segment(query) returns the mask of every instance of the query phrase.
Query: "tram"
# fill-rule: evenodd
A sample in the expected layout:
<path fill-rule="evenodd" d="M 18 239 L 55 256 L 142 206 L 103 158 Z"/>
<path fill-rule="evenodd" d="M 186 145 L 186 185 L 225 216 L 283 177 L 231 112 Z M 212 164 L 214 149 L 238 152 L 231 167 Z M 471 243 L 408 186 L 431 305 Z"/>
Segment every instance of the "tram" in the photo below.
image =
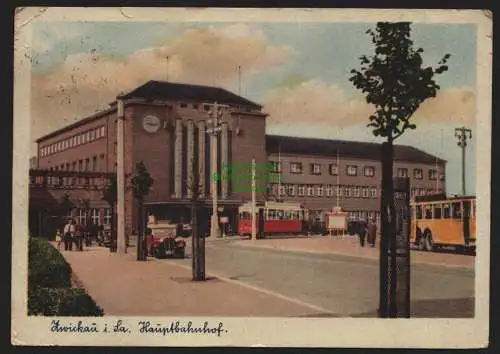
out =
<path fill-rule="evenodd" d="M 308 215 L 307 210 L 302 207 L 299 203 L 279 202 L 265 202 L 265 205 L 256 206 L 255 211 L 256 224 L 257 232 L 261 226 L 265 234 L 303 234 Z M 240 205 L 238 212 L 238 227 L 239 235 L 251 235 L 252 227 L 252 222 L 251 218 L 252 210 L 252 203 L 251 202 Z"/>

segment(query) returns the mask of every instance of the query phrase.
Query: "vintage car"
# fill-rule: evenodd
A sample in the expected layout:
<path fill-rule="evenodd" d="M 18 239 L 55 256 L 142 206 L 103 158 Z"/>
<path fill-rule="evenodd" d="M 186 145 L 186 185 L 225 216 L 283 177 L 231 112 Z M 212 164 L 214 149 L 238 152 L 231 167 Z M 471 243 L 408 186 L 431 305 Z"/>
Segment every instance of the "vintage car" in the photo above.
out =
<path fill-rule="evenodd" d="M 156 258 L 166 258 L 170 257 L 175 258 L 185 258 L 186 241 L 176 239 L 183 234 L 179 234 L 179 227 L 175 224 L 165 221 L 160 221 L 153 223 L 148 223 L 147 227 L 148 227 L 146 238 L 146 242 L 148 254 Z"/>

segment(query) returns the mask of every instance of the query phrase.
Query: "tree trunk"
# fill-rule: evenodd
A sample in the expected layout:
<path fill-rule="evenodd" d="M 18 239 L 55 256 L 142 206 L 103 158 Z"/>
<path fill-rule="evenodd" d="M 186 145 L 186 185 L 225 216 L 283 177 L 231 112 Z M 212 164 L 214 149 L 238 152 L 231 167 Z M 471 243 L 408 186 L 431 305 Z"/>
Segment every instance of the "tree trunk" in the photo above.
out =
<path fill-rule="evenodd" d="M 191 214 L 192 218 L 191 222 L 192 226 L 192 233 L 191 237 L 192 247 L 192 281 L 199 281 L 199 263 L 200 265 L 199 258 L 199 235 L 197 217 L 197 206 L 195 201 L 192 201 L 191 206 Z"/>
<path fill-rule="evenodd" d="M 142 224 L 143 224 L 142 220 L 143 208 L 143 201 L 142 197 L 137 199 L 138 203 L 138 214 L 137 231 L 136 229 L 137 235 L 136 245 L 137 255 L 137 261 L 143 261 L 145 260 L 144 256 L 144 252 L 143 247 L 144 249 L 143 240 L 143 229 Z"/>
<path fill-rule="evenodd" d="M 110 242 L 110 252 L 116 252 L 114 245 L 114 244 L 116 240 L 116 226 L 115 203 L 114 203 L 110 205 L 111 211 L 111 219 Z"/>
<path fill-rule="evenodd" d="M 391 136 L 388 141 L 382 144 L 381 156 L 382 164 L 382 187 L 381 210 L 381 223 L 380 260 L 380 291 L 379 317 L 392 317 L 396 314 L 395 307 L 396 284 L 395 231 L 395 225 L 393 179 L 393 141 Z M 391 255 L 389 265 L 389 250 Z"/>

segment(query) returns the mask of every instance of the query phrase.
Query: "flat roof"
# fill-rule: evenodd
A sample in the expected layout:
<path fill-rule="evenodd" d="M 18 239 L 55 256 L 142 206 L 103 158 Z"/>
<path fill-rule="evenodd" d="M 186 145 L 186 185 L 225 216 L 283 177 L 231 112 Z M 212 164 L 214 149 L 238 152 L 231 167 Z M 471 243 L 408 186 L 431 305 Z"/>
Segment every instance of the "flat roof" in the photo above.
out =
<path fill-rule="evenodd" d="M 279 153 L 299 155 L 309 155 L 332 156 L 338 155 L 344 157 L 363 158 L 373 160 L 380 160 L 381 150 L 381 144 L 365 142 L 323 139 L 315 138 L 294 137 L 277 135 L 266 135 L 266 149 L 268 153 Z M 413 147 L 404 145 L 394 145 L 394 160 L 401 161 L 427 163 L 446 163 L 446 160 L 440 158 Z"/>

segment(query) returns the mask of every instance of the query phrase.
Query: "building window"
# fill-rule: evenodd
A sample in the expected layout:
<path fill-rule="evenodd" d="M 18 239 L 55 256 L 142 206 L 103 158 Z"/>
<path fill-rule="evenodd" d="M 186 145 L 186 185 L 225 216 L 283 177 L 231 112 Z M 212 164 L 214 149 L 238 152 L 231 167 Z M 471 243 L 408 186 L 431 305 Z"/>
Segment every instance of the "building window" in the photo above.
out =
<path fill-rule="evenodd" d="M 304 196 L 306 191 L 306 187 L 302 185 L 298 186 L 298 195 L 300 196 Z"/>
<path fill-rule="evenodd" d="M 100 133 L 101 137 L 103 137 L 105 136 L 105 126 L 102 126 L 100 129 L 101 135 Z"/>
<path fill-rule="evenodd" d="M 187 104 L 185 103 L 180 103 L 180 108 L 187 108 Z"/>
<path fill-rule="evenodd" d="M 370 187 L 370 196 L 373 198 L 377 198 L 377 189 L 376 187 L 372 187 L 371 189 Z"/>
<path fill-rule="evenodd" d="M 428 179 L 431 180 L 436 180 L 437 178 L 437 170 L 435 169 L 429 169 L 428 174 Z"/>
<path fill-rule="evenodd" d="M 334 189 L 336 189 L 335 193 L 336 193 L 335 195 L 339 197 L 341 197 L 343 195 L 342 190 L 343 190 L 341 186 L 336 186 L 336 188 Z"/>
<path fill-rule="evenodd" d="M 333 197 L 334 193 L 334 189 L 333 186 L 329 185 L 326 188 L 326 196 L 329 197 Z"/>
<path fill-rule="evenodd" d="M 106 155 L 102 154 L 100 156 L 100 172 L 105 172 L 105 156 Z"/>
<path fill-rule="evenodd" d="M 361 192 L 360 187 L 354 187 L 353 189 L 353 193 L 355 198 L 360 198 L 361 194 Z"/>
<path fill-rule="evenodd" d="M 317 191 L 317 196 L 319 197 L 323 197 L 324 195 L 324 187 L 322 186 L 317 186 L 316 193 Z"/>
<path fill-rule="evenodd" d="M 285 186 L 281 185 L 280 184 L 278 188 L 279 194 L 279 196 L 283 196 L 287 194 L 286 193 Z"/>
<path fill-rule="evenodd" d="M 363 188 L 362 193 L 362 197 L 365 198 L 369 198 L 370 194 L 370 190 L 367 188 Z"/>
<path fill-rule="evenodd" d="M 334 176 L 338 175 L 338 165 L 334 164 L 330 164 L 329 167 L 329 174 Z"/>
<path fill-rule="evenodd" d="M 295 162 L 291 162 L 290 165 L 290 173 L 297 174 L 301 174 L 302 172 L 302 163 Z"/>
<path fill-rule="evenodd" d="M 444 181 L 445 179 L 445 174 L 443 173 L 441 173 L 439 177 L 440 177 L 440 181 Z"/>
<path fill-rule="evenodd" d="M 312 186 L 307 186 L 307 196 L 314 196 L 314 187 Z"/>
<path fill-rule="evenodd" d="M 86 134 L 86 138 L 87 142 L 88 142 L 92 141 L 90 139 L 90 132 L 87 132 Z"/>
<path fill-rule="evenodd" d="M 397 177 L 401 178 L 405 178 L 408 177 L 408 169 L 406 168 L 397 168 Z"/>
<path fill-rule="evenodd" d="M 269 166 L 270 164 L 270 172 L 275 173 L 281 173 L 281 162 L 274 161 L 270 161 Z"/>
<path fill-rule="evenodd" d="M 192 104 L 192 108 L 196 110 L 200 107 L 199 106 L 198 104 Z"/>
<path fill-rule="evenodd" d="M 92 171 L 94 172 L 98 171 L 97 165 L 98 163 L 97 155 L 95 155 L 94 157 L 93 155 L 92 162 Z"/>
<path fill-rule="evenodd" d="M 93 208 L 91 212 L 91 216 L 92 224 L 97 225 L 99 225 L 99 209 L 95 208 Z"/>
<path fill-rule="evenodd" d="M 70 163 L 66 163 L 66 165 L 65 169 L 68 171 L 69 171 L 71 167 Z"/>
<path fill-rule="evenodd" d="M 210 105 L 206 104 L 204 106 L 204 111 L 209 111 L 210 109 Z"/>
<path fill-rule="evenodd" d="M 295 185 L 288 185 L 287 188 L 287 194 L 290 196 L 295 196 Z"/>
<path fill-rule="evenodd" d="M 350 187 L 346 187 L 345 190 L 345 197 L 349 198 L 352 197 L 352 189 Z"/>
<path fill-rule="evenodd" d="M 310 174 L 317 175 L 321 175 L 321 164 L 317 163 L 311 163 L 310 166 Z"/>
<path fill-rule="evenodd" d="M 414 179 L 421 180 L 423 179 L 423 170 L 419 168 L 415 168 L 414 170 L 413 168 L 413 175 Z"/>
<path fill-rule="evenodd" d="M 348 176 L 357 176 L 357 166 L 352 165 L 348 165 L 346 171 Z"/>
<path fill-rule="evenodd" d="M 95 133 L 93 129 L 91 132 L 90 130 L 89 137 L 89 141 L 91 141 L 95 140 Z"/>
<path fill-rule="evenodd" d="M 77 215 L 78 222 L 81 226 L 82 225 L 86 224 L 86 209 L 81 208 L 79 209 L 78 210 L 78 217 Z"/>
<path fill-rule="evenodd" d="M 375 168 L 372 166 L 365 166 L 364 169 L 364 176 L 369 177 L 374 177 L 375 173 Z"/>
<path fill-rule="evenodd" d="M 86 158 L 85 161 L 85 170 L 86 172 L 90 171 L 90 158 Z"/>
<path fill-rule="evenodd" d="M 81 171 L 79 172 L 83 171 L 83 160 L 79 160 L 78 163 L 78 171 Z"/>
<path fill-rule="evenodd" d="M 110 225 L 111 223 L 111 217 L 112 215 L 110 207 L 105 209 L 104 220 L 104 224 L 106 225 Z"/>
<path fill-rule="evenodd" d="M 73 162 L 72 165 L 72 171 L 76 171 L 76 162 Z"/>

